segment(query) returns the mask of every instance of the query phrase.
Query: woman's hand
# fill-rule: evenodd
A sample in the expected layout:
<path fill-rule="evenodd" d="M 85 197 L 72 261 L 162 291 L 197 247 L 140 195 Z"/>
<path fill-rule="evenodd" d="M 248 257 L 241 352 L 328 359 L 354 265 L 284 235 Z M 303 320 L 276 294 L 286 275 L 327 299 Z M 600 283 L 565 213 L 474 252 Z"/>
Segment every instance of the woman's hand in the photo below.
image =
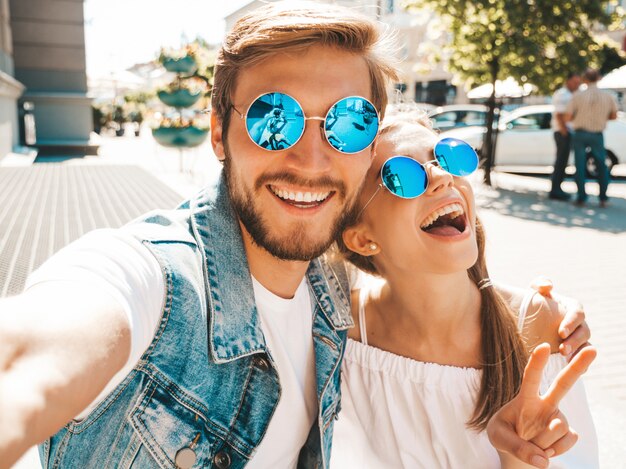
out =
<path fill-rule="evenodd" d="M 547 392 L 542 396 L 539 392 L 544 368 L 549 359 L 550 349 L 549 344 L 542 344 L 534 349 L 525 370 L 521 388 L 517 396 L 499 410 L 492 418 L 487 427 L 487 433 L 492 444 L 500 453 L 507 453 L 530 465 L 540 468 L 548 468 L 548 458 L 561 454 L 571 448 L 577 440 L 577 435 L 569 426 L 565 417 L 558 409 L 559 403 L 596 357 L 597 352 L 592 346 L 584 347 L 574 356 L 570 362 L 557 376 Z"/>

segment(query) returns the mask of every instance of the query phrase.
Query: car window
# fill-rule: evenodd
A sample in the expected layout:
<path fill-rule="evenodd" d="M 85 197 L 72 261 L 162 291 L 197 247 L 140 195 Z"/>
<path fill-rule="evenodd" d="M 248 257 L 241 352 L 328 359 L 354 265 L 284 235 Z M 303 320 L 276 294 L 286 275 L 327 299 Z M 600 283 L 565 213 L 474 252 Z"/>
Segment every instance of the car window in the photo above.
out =
<path fill-rule="evenodd" d="M 507 129 L 512 130 L 533 130 L 550 129 L 551 113 L 535 113 L 533 114 L 528 114 L 514 119 L 507 123 Z"/>
<path fill-rule="evenodd" d="M 468 126 L 484 126 L 486 119 L 486 113 L 477 111 L 468 111 L 466 115 L 464 120 L 464 124 Z"/>
<path fill-rule="evenodd" d="M 439 130 L 447 130 L 458 127 L 471 126 L 484 126 L 485 118 L 486 113 L 479 111 L 472 111 L 460 110 L 458 111 L 449 111 L 438 114 L 432 116 L 434 127 Z"/>
<path fill-rule="evenodd" d="M 433 125 L 436 129 L 443 130 L 447 130 L 456 127 L 457 117 L 457 113 L 452 111 L 447 112 L 443 112 L 439 114 L 432 116 L 433 121 Z"/>

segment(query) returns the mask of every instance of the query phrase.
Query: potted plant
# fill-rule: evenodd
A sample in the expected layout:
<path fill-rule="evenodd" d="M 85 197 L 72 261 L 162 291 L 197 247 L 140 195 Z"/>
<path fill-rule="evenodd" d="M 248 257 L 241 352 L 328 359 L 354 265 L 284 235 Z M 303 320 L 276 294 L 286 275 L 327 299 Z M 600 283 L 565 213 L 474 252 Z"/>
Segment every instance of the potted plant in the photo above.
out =
<path fill-rule="evenodd" d="M 180 73 L 190 75 L 194 73 L 197 69 L 197 64 L 195 56 L 198 47 L 194 44 L 190 44 L 180 49 L 162 48 L 159 57 L 159 61 L 164 67 L 168 71 L 176 73 Z"/>
<path fill-rule="evenodd" d="M 157 96 L 165 105 L 178 108 L 185 108 L 193 106 L 203 95 L 206 91 L 207 86 L 205 81 L 197 78 L 178 78 L 165 87 L 157 91 Z"/>
<path fill-rule="evenodd" d="M 134 130 L 135 136 L 139 136 L 142 122 L 144 121 L 144 115 L 142 110 L 138 105 L 134 110 L 129 113 L 129 117 L 130 121 L 134 124 Z"/>
<path fill-rule="evenodd" d="M 152 130 L 152 134 L 157 142 L 162 145 L 167 147 L 186 148 L 195 147 L 200 145 L 207 139 L 209 128 L 209 122 L 208 115 L 196 115 L 190 119 L 179 115 L 172 117 L 163 117 Z"/>
<path fill-rule="evenodd" d="M 127 115 L 122 105 L 116 105 L 113 110 L 112 119 L 117 125 L 115 132 L 116 132 L 116 136 L 123 136 L 125 131 L 124 125 L 127 121 Z"/>

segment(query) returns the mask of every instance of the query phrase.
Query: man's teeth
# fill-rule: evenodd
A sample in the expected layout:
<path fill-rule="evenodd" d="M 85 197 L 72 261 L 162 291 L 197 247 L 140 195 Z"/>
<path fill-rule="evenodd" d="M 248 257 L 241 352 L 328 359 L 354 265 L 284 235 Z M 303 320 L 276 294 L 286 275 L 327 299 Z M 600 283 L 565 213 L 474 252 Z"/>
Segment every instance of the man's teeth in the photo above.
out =
<path fill-rule="evenodd" d="M 320 202 L 326 199 L 330 194 L 330 192 L 293 192 L 285 190 L 274 188 L 276 187 L 271 187 L 273 193 L 279 197 L 284 200 L 288 200 L 298 202 Z"/>
<path fill-rule="evenodd" d="M 423 222 L 420 227 L 422 229 L 426 228 L 436 221 L 438 218 L 447 214 L 451 214 L 451 218 L 455 218 L 459 216 L 464 214 L 463 208 L 459 203 L 454 203 L 445 206 L 431 213 Z"/>

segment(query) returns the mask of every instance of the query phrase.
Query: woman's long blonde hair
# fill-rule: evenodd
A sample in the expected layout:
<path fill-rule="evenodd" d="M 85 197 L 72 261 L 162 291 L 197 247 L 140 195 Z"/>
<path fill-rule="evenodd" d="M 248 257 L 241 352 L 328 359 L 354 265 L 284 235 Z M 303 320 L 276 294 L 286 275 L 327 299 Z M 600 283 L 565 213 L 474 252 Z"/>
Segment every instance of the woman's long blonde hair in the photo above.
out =
<path fill-rule="evenodd" d="M 517 328 L 516 315 L 493 286 L 480 289 L 481 301 L 481 311 L 480 315 L 481 333 L 482 380 L 473 415 L 467 424 L 471 429 L 484 430 L 489 420 L 501 407 L 512 399 L 519 391 L 526 362 L 528 358 L 526 347 Z M 402 123 L 418 124 L 432 130 L 432 126 L 424 113 L 413 110 L 405 111 L 391 111 L 381 127 L 381 136 Z M 481 220 L 476 218 L 476 238 L 478 250 L 477 262 L 467 272 L 469 277 L 477 287 L 481 280 L 489 278 L 485 257 L 485 233 Z M 348 249 L 340 235 L 336 243 L 342 256 L 359 269 L 374 275 L 379 275 L 373 260 L 373 256 L 363 256 Z M 356 226 L 360 219 L 352 219 L 345 227 Z"/>

